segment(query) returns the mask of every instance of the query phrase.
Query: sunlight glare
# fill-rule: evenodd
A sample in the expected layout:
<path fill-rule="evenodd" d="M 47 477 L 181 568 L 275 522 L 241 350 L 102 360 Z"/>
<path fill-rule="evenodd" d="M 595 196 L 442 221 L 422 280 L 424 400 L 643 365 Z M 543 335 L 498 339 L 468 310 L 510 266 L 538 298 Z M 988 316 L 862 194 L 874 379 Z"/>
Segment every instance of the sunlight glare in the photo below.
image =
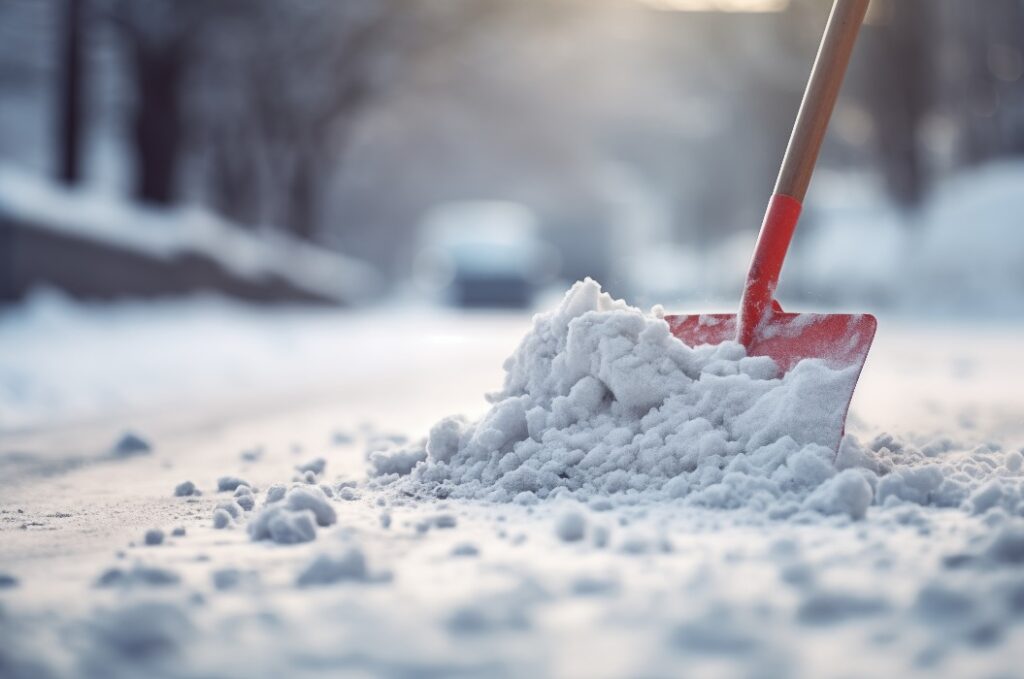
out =
<path fill-rule="evenodd" d="M 785 10 L 789 4 L 789 0 L 637 0 L 655 9 L 668 11 L 739 12 L 776 12 Z"/>

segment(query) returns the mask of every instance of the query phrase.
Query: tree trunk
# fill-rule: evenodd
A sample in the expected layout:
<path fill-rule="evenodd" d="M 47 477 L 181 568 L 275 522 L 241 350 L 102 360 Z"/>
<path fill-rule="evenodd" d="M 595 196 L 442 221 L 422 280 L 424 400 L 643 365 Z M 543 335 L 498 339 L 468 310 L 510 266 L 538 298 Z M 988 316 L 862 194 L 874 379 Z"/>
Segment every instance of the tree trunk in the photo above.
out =
<path fill-rule="evenodd" d="M 929 0 L 891 0 L 883 5 L 884 21 L 865 32 L 863 43 L 868 65 L 867 100 L 876 122 L 877 150 L 891 196 L 899 205 L 916 206 L 922 199 L 928 178 L 918 134 L 932 104 L 931 76 L 934 66 L 932 47 L 933 16 L 928 7 Z"/>
<path fill-rule="evenodd" d="M 300 153 L 296 160 L 291 180 L 288 198 L 288 218 L 287 228 L 295 235 L 306 240 L 312 240 L 317 232 L 319 215 L 322 179 L 319 172 L 321 166 L 315 153 Z"/>
<path fill-rule="evenodd" d="M 138 44 L 134 50 L 134 72 L 137 97 L 133 120 L 134 150 L 136 158 L 136 197 L 143 202 L 160 205 L 170 205 L 176 197 L 176 176 L 181 153 L 183 126 L 181 107 L 181 87 L 184 70 L 184 56 L 180 50 L 160 45 Z"/>
<path fill-rule="evenodd" d="M 214 206 L 224 216 L 243 225 L 252 226 L 260 220 L 261 206 L 259 160 L 252 151 L 253 137 L 237 127 L 233 129 L 218 129 L 206 142 L 209 152 L 209 175 L 208 182 Z"/>
<path fill-rule="evenodd" d="M 60 75 L 58 79 L 58 94 L 59 110 L 57 118 L 57 179 L 65 185 L 76 185 L 81 179 L 81 157 L 83 118 L 83 104 L 82 97 L 84 74 L 83 51 L 83 20 L 85 0 L 63 0 L 61 6 L 62 32 L 59 44 Z"/>

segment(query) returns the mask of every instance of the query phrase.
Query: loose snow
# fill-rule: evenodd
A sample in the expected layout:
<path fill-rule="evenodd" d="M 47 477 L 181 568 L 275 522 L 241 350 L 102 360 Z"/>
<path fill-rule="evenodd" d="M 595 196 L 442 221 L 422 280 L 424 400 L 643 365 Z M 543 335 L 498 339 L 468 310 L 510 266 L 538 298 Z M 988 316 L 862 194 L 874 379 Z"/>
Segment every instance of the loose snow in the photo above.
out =
<path fill-rule="evenodd" d="M 1024 623 L 1024 437 L 1013 381 L 999 410 L 974 381 L 956 376 L 954 360 L 934 361 L 950 374 L 936 375 L 921 353 L 921 329 L 871 367 L 867 396 L 838 452 L 823 446 L 818 434 L 831 423 L 828 386 L 845 377 L 813 362 L 780 377 L 769 360 L 747 357 L 737 345 L 690 348 L 675 342 L 659 318 L 615 302 L 589 281 L 575 287 L 557 309 L 539 317 L 506 364 L 505 385 L 475 417 L 446 417 L 421 444 L 365 425 L 354 401 L 290 414 L 278 413 L 180 438 L 148 426 L 160 454 L 122 458 L 3 483 L 1 569 L 17 587 L 0 585 L 0 664 L 12 677 L 59 676 L 490 676 L 1017 676 Z M 427 431 L 437 408 L 472 412 L 432 380 L 398 381 L 407 365 L 400 346 L 382 353 L 391 368 L 375 418 L 401 412 L 404 431 Z M 932 408 L 941 426 L 935 433 L 880 423 L 889 409 L 895 422 L 934 394 L 950 397 Z M 173 499 L 167 492 L 183 479 L 214 479 L 226 473 L 223 494 Z M 959 344 L 955 350 L 1003 381 L 1007 353 Z M 149 526 L 179 526 L 160 548 L 147 547 L 139 538 Z M 331 443 L 340 426 L 352 435 L 343 447 Z M 430 406 L 411 418 L 408 404 L 420 401 Z"/>

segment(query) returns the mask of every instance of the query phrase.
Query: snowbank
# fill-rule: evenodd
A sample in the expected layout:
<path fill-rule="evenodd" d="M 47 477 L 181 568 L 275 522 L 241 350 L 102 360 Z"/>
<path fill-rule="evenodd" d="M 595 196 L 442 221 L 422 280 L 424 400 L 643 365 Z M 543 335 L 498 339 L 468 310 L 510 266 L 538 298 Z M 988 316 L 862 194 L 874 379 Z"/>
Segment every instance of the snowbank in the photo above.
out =
<path fill-rule="evenodd" d="M 954 309 L 978 313 L 1011 310 L 1018 313 L 1024 312 L 1024 182 L 1024 163 L 1005 162 L 988 165 L 955 177 L 939 187 L 926 205 L 923 215 L 924 227 L 915 246 L 910 268 L 918 283 L 912 287 L 912 302 L 921 307 L 948 310 Z"/>
<path fill-rule="evenodd" d="M 347 302 L 363 300 L 376 293 L 379 279 L 372 267 L 355 259 L 297 240 L 279 232 L 267 230 L 244 230 L 206 211 L 193 207 L 164 210 L 140 206 L 94 192 L 67 190 L 7 166 L 0 165 L 0 224 L 16 224 L 19 229 L 37 230 L 118 250 L 131 252 L 159 262 L 169 262 L 187 255 L 201 256 L 241 279 L 251 281 L 282 280 L 319 298 Z"/>
<path fill-rule="evenodd" d="M 1024 163 L 1005 161 L 967 170 L 937 185 L 917 213 L 900 211 L 887 202 L 879 188 L 857 177 L 823 175 L 809 201 L 805 230 L 798 231 L 797 242 L 782 280 L 783 303 L 787 293 L 835 303 L 859 302 L 916 313 L 992 314 L 1024 314 L 1024 229 L 1020 228 L 1024 204 Z"/>

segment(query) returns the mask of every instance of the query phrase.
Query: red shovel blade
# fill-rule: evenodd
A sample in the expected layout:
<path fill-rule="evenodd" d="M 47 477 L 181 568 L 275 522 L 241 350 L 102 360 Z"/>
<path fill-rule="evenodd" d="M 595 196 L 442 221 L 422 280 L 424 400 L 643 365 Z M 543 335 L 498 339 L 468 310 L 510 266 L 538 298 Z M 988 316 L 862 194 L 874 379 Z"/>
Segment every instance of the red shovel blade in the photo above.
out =
<path fill-rule="evenodd" d="M 849 382 L 847 395 L 840 401 L 845 404 L 841 421 L 845 423 L 849 404 L 876 332 L 877 319 L 868 313 L 853 315 L 773 312 L 763 320 L 747 350 L 748 355 L 772 357 L 784 374 L 803 359 L 820 359 L 832 369 L 841 370 L 853 367 L 853 379 Z M 737 314 L 705 314 L 701 315 L 679 315 L 666 317 L 673 335 L 689 346 L 720 343 L 737 338 Z M 838 431 L 832 447 L 837 449 L 843 433 Z"/>

